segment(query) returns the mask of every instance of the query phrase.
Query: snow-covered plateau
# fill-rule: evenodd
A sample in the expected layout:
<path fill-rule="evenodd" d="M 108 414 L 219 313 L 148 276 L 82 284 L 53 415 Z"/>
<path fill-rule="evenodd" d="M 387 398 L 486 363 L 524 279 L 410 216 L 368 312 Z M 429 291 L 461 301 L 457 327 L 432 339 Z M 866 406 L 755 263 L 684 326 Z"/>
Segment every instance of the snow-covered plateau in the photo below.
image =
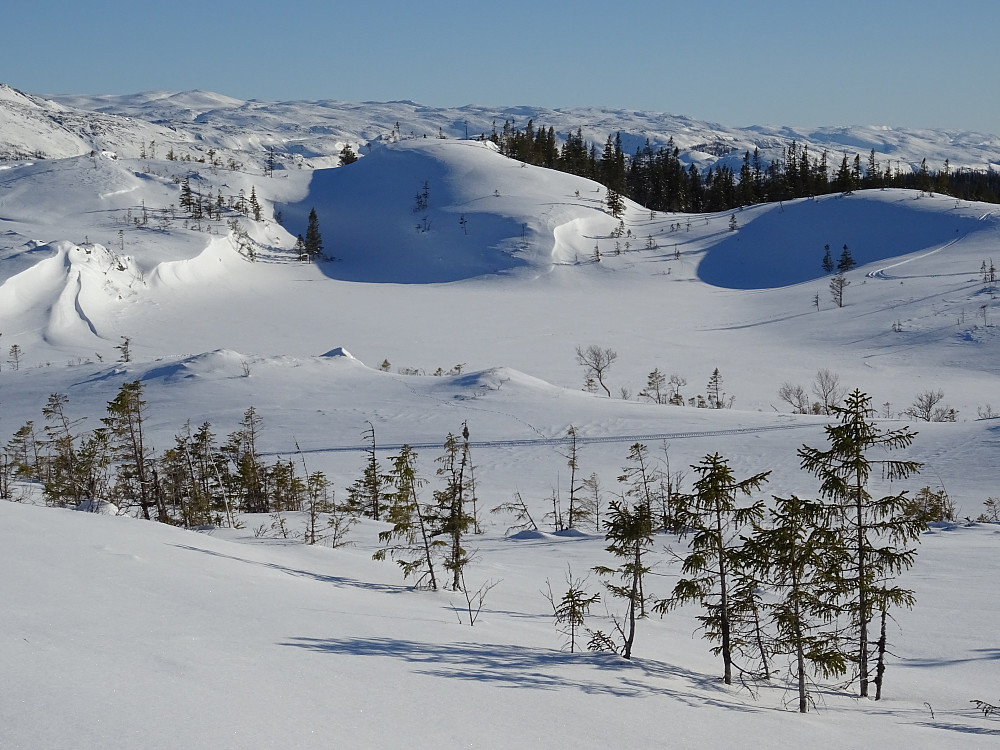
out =
<path fill-rule="evenodd" d="M 482 533 L 468 538 L 467 588 L 489 587 L 473 627 L 463 592 L 416 590 L 393 563 L 372 560 L 388 524 L 365 518 L 347 534 L 351 546 L 304 545 L 302 512 L 286 512 L 287 536 L 267 513 L 196 531 L 119 515 L 45 508 L 38 485 L 14 482 L 14 502 L 0 502 L 0 561 L 8 572 L 0 589 L 0 748 L 624 747 L 994 747 L 1000 738 L 1000 718 L 977 710 L 974 699 L 1000 704 L 997 575 L 1000 524 L 973 522 L 1000 493 L 1000 287 L 984 277 L 1000 257 L 1000 207 L 910 190 L 857 191 L 701 215 L 653 212 L 628 202 L 620 220 L 607 212 L 604 188 L 589 180 L 509 160 L 475 136 L 506 116 L 584 132 L 600 144 L 611 130 L 683 146 L 689 163 L 708 167 L 716 156 L 688 148 L 722 140 L 741 150 L 759 138 L 877 151 L 912 167 L 922 159 L 984 169 L 1000 164 L 997 136 L 864 129 L 728 129 L 662 116 L 601 111 L 429 110 L 413 104 L 255 103 L 204 93 L 46 99 L 0 88 L 0 237 L 0 446 L 29 420 L 44 434 L 46 399 L 61 393 L 76 431 L 97 429 L 124 382 L 141 384 L 147 440 L 161 454 L 184 428 L 209 422 L 220 439 L 236 429 L 250 406 L 260 418 L 259 451 L 327 474 L 339 498 L 364 471 L 370 430 L 386 470 L 404 444 L 414 447 L 429 499 L 446 436 L 468 427 Z M 694 463 L 717 451 L 740 477 L 771 471 L 757 498 L 818 495 L 817 479 L 799 468 L 801 446 L 825 447 L 832 415 L 798 414 L 778 393 L 786 384 L 810 391 L 820 370 L 870 395 L 884 430 L 910 426 L 918 436 L 899 456 L 924 463 L 920 475 L 890 484 L 873 475 L 873 490 L 944 490 L 956 506 L 956 522 L 929 526 L 901 583 L 915 592 L 914 607 L 894 609 L 883 699 L 860 699 L 855 685 L 814 685 L 814 710 L 800 716 L 787 674 L 752 689 L 724 683 L 692 604 L 639 621 L 631 660 L 607 652 L 567 651 L 543 591 L 612 561 L 602 530 L 557 531 L 546 515 L 569 494 L 568 431 L 578 435 L 578 477 L 599 476 L 606 503 L 620 496 L 628 448 L 641 442 L 691 490 Z M 685 543 L 660 532 L 652 548 L 651 596 L 667 597 L 681 572 L 669 553 Z M 616 354 L 600 385 L 586 390 L 577 352 L 592 345 Z M 825 246 L 854 256 L 838 307 L 822 264 Z M 604 595 L 587 626 L 610 632 L 622 606 L 591 572 L 588 587 Z M 939 390 L 955 421 L 921 421 L 906 413 L 920 395 Z M 315 209 L 326 259 L 303 262 L 294 248 Z M 679 407 L 641 396 L 653 371 L 675 376 Z M 512 515 L 489 510 L 521 497 L 539 529 L 510 535 Z M 717 368 L 726 409 L 696 408 Z M 217 207 L 197 216 L 183 206 L 186 189 Z M 337 167 L 343 145 L 352 144 L 362 158 Z M 237 210 L 253 196 L 261 211 Z"/>

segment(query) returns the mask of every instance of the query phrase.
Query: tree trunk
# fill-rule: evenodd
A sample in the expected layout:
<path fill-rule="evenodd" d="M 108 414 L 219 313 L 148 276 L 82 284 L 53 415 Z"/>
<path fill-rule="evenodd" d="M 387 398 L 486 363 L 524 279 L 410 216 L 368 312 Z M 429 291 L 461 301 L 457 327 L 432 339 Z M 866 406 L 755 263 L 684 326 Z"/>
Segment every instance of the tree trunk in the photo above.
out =
<path fill-rule="evenodd" d="M 866 578 L 867 569 L 865 551 L 865 531 L 863 515 L 863 502 L 860 475 L 856 480 L 855 493 L 857 533 L 857 568 L 858 580 L 859 658 L 859 670 L 860 692 L 861 697 L 868 697 L 869 693 L 868 684 L 868 653 L 869 593 Z"/>
<path fill-rule="evenodd" d="M 637 601 L 643 597 L 640 592 L 641 580 L 640 574 L 641 552 L 640 543 L 636 540 L 634 550 L 634 566 L 631 593 L 629 604 L 629 619 L 628 632 L 625 639 L 623 654 L 624 658 L 630 659 L 632 646 L 634 641 Z"/>
<path fill-rule="evenodd" d="M 886 633 L 887 617 L 887 610 L 883 608 L 881 611 L 881 626 L 880 637 L 877 643 L 877 661 L 875 681 L 876 690 L 875 701 L 881 700 L 884 673 L 886 668 L 885 665 L 885 655 L 887 647 L 887 637 Z"/>
<path fill-rule="evenodd" d="M 722 654 L 724 662 L 724 682 L 728 685 L 732 685 L 732 664 L 727 575 L 724 556 L 722 522 L 721 513 L 716 512 L 717 527 L 716 531 L 718 547 L 717 551 L 719 567 L 720 593 L 720 622 Z"/>
<path fill-rule="evenodd" d="M 799 713 L 806 713 L 808 706 L 807 702 L 806 681 L 804 649 L 801 621 L 801 615 L 798 596 L 798 582 L 797 577 L 793 575 L 793 581 L 794 613 L 796 644 L 796 653 L 797 675 L 799 702 Z"/>

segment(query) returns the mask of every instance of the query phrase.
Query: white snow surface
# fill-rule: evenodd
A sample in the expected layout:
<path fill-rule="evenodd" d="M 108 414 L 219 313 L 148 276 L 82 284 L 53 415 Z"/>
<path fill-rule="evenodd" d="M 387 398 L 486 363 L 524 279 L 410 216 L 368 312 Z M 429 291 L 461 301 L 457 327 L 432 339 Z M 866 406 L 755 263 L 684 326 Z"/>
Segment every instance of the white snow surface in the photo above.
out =
<path fill-rule="evenodd" d="M 450 108 L 434 108 L 410 101 L 377 102 L 240 100 L 209 91 L 164 92 L 155 91 L 126 95 L 65 95 L 46 98 L 25 94 L 0 82 L 0 154 L 41 152 L 53 157 L 85 154 L 94 148 L 106 148 L 137 157 L 143 145 L 155 140 L 161 157 L 170 148 L 204 153 L 209 149 L 245 158 L 256 152 L 258 163 L 265 149 L 272 147 L 284 162 L 333 166 L 342 146 L 348 142 L 364 155 L 391 136 L 473 138 L 502 130 L 505 122 L 523 130 L 530 120 L 535 128 L 553 128 L 559 140 L 577 131 L 600 151 L 606 139 L 620 134 L 624 150 L 631 156 L 648 140 L 654 151 L 660 147 L 679 148 L 681 161 L 706 169 L 722 162 L 737 171 L 745 153 L 758 149 L 765 166 L 794 141 L 817 157 L 826 149 L 834 167 L 842 156 L 860 155 L 863 165 L 873 150 L 883 169 L 917 170 L 923 158 L 931 170 L 942 169 L 947 159 L 951 170 L 1000 168 L 1000 135 L 967 131 L 916 129 L 867 124 L 791 128 L 767 124 L 736 126 L 700 121 L 682 115 L 615 108 L 584 107 L 555 109 L 536 106 L 491 106 L 479 104 Z"/>
<path fill-rule="evenodd" d="M 987 496 L 999 497 L 1000 422 L 976 415 L 1000 409 L 997 286 L 982 283 L 981 262 L 1000 261 L 1000 212 L 997 207 L 902 191 L 861 192 L 710 215 L 655 214 L 629 203 L 621 239 L 610 236 L 619 223 L 602 209 L 603 189 L 585 180 L 509 161 L 483 143 L 430 137 L 383 144 L 352 165 L 332 169 L 334 151 L 264 176 L 260 154 L 237 169 L 166 159 L 167 140 L 145 159 L 111 139 L 93 154 L 55 135 L 34 148 L 66 158 L 0 162 L 0 434 L 4 441 L 28 419 L 39 425 L 48 394 L 67 394 L 69 414 L 94 428 L 124 381 L 142 381 L 150 440 L 163 452 L 188 420 L 228 435 L 251 404 L 263 418 L 262 450 L 325 471 L 340 491 L 361 474 L 363 433 L 372 423 L 385 461 L 405 442 L 415 446 L 430 482 L 446 434 L 469 426 L 484 526 L 468 581 L 497 581 L 474 627 L 461 623 L 462 594 L 412 591 L 393 564 L 371 561 L 382 525 L 368 520 L 351 531 L 352 548 L 311 547 L 275 536 L 268 517 L 245 517 L 242 530 L 187 531 L 120 516 L 33 507 L 29 502 L 0 504 L 0 559 L 7 569 L 0 618 L 0 746 L 13 748 L 546 747 L 759 746 L 992 747 L 1000 736 L 998 719 L 977 714 L 971 699 L 998 701 L 996 525 L 958 524 L 928 530 L 906 582 L 917 592 L 916 608 L 898 613 L 884 701 L 861 701 L 850 688 L 820 691 L 818 712 L 798 716 L 782 681 L 753 696 L 719 681 L 721 666 L 697 632 L 693 607 L 641 621 L 631 663 L 610 654 L 566 653 L 540 588 L 609 561 L 598 534 L 505 533 L 512 519 L 487 512 L 519 491 L 539 520 L 569 481 L 563 439 L 571 424 L 579 433 L 581 470 L 598 473 L 610 498 L 630 444 L 641 440 L 681 471 L 716 450 L 730 459 L 737 476 L 773 470 L 764 494 L 817 493 L 815 480 L 798 469 L 797 447 L 823 445 L 826 417 L 793 415 L 776 394 L 783 381 L 808 385 L 821 367 L 865 391 L 890 415 L 886 426 L 912 425 L 920 432 L 906 456 L 926 463 L 909 488 L 945 486 L 964 516 L 977 516 Z M 139 124 L 146 147 L 180 110 L 195 124 L 218 110 L 256 111 L 254 105 L 203 94 L 137 96 L 131 105 L 108 98 L 108 123 L 162 108 L 162 122 Z M 695 398 L 718 366 L 734 408 L 714 410 L 654 405 L 636 398 L 652 369 L 685 377 L 684 396 Z M 186 224 L 175 210 L 184 176 L 203 194 L 257 194 L 265 212 L 259 223 L 227 211 L 222 219 Z M 607 376 L 614 398 L 583 392 L 576 346 L 613 347 L 619 357 Z M 959 415 L 956 423 L 895 421 L 918 393 L 939 387 Z M 857 261 L 841 309 L 832 304 L 820 263 L 826 243 L 836 258 L 846 243 Z M 291 251 L 311 207 L 317 210 L 328 261 L 302 264 Z M 21 109 L 97 106 L 97 100 L 50 103 L 2 87 L 0 101 Z M 230 132 L 229 155 L 274 137 L 248 120 Z M 666 595 L 677 572 L 664 558 L 655 594 Z M 116 362 L 123 336 L 130 339 L 133 361 Z M 14 343 L 24 352 L 17 370 L 5 357 Z M 412 210 L 426 182 L 428 209 Z M 608 629 L 603 606 L 591 624 Z M 663 534 L 657 550 L 677 542 Z"/>

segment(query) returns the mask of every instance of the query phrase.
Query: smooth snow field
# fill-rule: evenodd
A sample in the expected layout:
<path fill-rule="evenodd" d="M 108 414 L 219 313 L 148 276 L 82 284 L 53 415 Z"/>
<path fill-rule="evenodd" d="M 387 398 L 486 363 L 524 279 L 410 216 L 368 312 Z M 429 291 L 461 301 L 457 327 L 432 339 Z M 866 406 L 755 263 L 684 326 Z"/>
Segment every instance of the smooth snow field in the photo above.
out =
<path fill-rule="evenodd" d="M 599 475 L 606 502 L 615 499 L 630 445 L 640 442 L 691 485 L 691 465 L 715 451 L 728 458 L 737 477 L 772 471 L 759 497 L 818 494 L 816 478 L 800 470 L 797 448 L 824 447 L 829 416 L 797 415 L 777 394 L 786 382 L 809 389 L 820 369 L 869 394 L 887 430 L 909 425 L 919 433 L 904 457 L 925 464 L 902 488 L 946 489 L 962 519 L 976 519 L 1000 489 L 1000 303 L 980 268 L 1000 260 L 1000 207 L 909 191 L 860 191 L 705 215 L 653 213 L 630 202 L 620 223 L 604 209 L 605 190 L 594 182 L 508 160 L 486 142 L 418 137 L 377 145 L 352 164 L 281 165 L 271 177 L 249 162 L 240 169 L 110 152 L 0 163 L 0 434 L 3 444 L 29 419 L 41 430 L 48 395 L 65 394 L 68 416 L 93 430 L 123 383 L 139 380 L 147 407 L 146 431 L 159 454 L 186 425 L 208 423 L 224 439 L 252 405 L 262 419 L 260 450 L 326 472 L 339 496 L 365 469 L 364 434 L 371 424 L 385 465 L 406 443 L 416 448 L 428 498 L 447 433 L 470 432 L 483 534 L 472 537 L 468 586 L 492 584 L 473 627 L 462 592 L 415 590 L 394 564 L 371 559 L 388 524 L 364 520 L 349 532 L 350 547 L 308 546 L 275 532 L 269 515 L 241 517 L 241 528 L 186 530 L 128 517 L 41 507 L 38 487 L 16 486 L 19 503 L 0 502 L 0 594 L 0 748 L 433 748 L 996 747 L 1000 741 L 1000 717 L 983 715 L 971 701 L 1000 702 L 997 576 L 1000 525 L 962 521 L 929 527 L 903 583 L 915 591 L 916 606 L 895 611 L 883 700 L 859 699 L 856 686 L 815 686 L 815 710 L 800 716 L 786 675 L 754 691 L 725 684 L 691 605 L 639 621 L 632 658 L 565 649 L 543 591 L 612 561 L 602 532 L 557 533 L 544 516 L 570 483 L 565 437 L 572 426 L 579 437 L 579 476 Z M 717 367 L 730 409 L 655 404 L 639 395 L 653 369 L 682 379 L 681 395 L 696 402 Z M 261 221 L 234 213 L 193 221 L 177 207 L 183 178 L 202 195 L 258 197 Z M 575 349 L 592 345 L 615 350 L 604 391 L 587 392 Z M 665 532 L 656 538 L 650 594 L 666 597 L 680 573 L 667 551 L 682 543 Z M 821 265 L 826 244 L 836 260 L 846 244 L 857 262 L 838 308 Z M 956 422 L 918 422 L 904 413 L 919 394 L 940 388 Z M 302 263 L 292 250 L 315 208 L 328 260 Z M 517 494 L 523 498 L 540 528 L 515 535 L 510 514 L 488 512 Z M 622 605 L 607 594 L 586 623 L 607 631 Z M 306 520 L 289 512 L 287 526 L 300 531 Z M 875 476 L 874 490 L 901 489 Z M 127 337 L 132 361 L 119 361 Z"/>

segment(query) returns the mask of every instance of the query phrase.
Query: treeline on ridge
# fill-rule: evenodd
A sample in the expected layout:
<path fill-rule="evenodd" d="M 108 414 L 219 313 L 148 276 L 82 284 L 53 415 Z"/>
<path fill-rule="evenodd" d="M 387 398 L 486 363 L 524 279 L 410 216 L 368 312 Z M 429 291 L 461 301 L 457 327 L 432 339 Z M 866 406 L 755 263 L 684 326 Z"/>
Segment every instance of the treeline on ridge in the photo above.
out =
<path fill-rule="evenodd" d="M 1000 173 L 963 169 L 952 171 L 947 159 L 938 172 L 931 171 L 924 158 L 918 171 L 907 172 L 879 162 L 873 149 L 864 163 L 859 153 L 850 159 L 844 154 L 839 165 L 833 166 L 828 150 L 813 155 L 806 144 L 792 143 L 782 150 L 782 157 L 765 164 L 758 150 L 744 152 L 738 172 L 720 163 L 703 175 L 695 165 L 684 166 L 672 137 L 665 146 L 654 149 L 648 141 L 631 156 L 624 154 L 620 133 L 608 137 L 602 150 L 585 141 L 579 128 L 559 146 L 553 127 L 536 128 L 530 119 L 522 131 L 507 120 L 499 132 L 495 126 L 488 139 L 495 143 L 503 155 L 532 165 L 550 168 L 591 179 L 651 210 L 691 213 L 724 211 L 744 206 L 860 189 L 899 188 L 941 193 L 965 200 L 1000 203 Z"/>

